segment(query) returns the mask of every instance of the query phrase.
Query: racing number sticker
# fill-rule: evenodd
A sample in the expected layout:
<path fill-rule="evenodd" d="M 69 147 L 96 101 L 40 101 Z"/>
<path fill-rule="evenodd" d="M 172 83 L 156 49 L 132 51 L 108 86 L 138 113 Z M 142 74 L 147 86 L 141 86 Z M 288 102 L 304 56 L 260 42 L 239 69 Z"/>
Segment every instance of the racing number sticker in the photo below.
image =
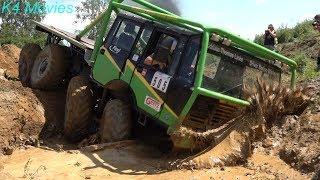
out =
<path fill-rule="evenodd" d="M 162 92 L 166 93 L 167 89 L 171 79 L 171 76 L 168 75 L 160 72 L 158 70 L 154 75 L 151 82 L 151 86 L 156 89 L 161 91 Z"/>

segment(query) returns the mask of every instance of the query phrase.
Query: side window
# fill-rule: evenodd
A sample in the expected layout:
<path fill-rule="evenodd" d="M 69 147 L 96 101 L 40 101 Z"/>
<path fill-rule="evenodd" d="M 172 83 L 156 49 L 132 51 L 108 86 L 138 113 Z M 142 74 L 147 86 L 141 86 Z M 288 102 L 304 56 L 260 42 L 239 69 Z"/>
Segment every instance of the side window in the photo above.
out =
<path fill-rule="evenodd" d="M 168 73 L 171 71 L 170 68 L 173 63 L 174 59 L 174 54 L 178 43 L 177 39 L 171 36 L 165 34 L 161 34 L 158 39 L 155 48 L 149 47 L 155 50 L 151 51 L 151 53 L 147 54 L 147 58 L 144 60 L 144 64 L 148 66 L 150 66 L 156 71 L 160 71 L 164 73 Z M 174 75 L 172 74 L 171 74 L 169 75 Z"/>
<path fill-rule="evenodd" d="M 216 75 L 218 70 L 218 66 L 219 66 L 221 60 L 221 56 L 218 56 L 214 54 L 207 53 L 207 56 L 205 64 L 204 72 L 204 76 L 209 78 L 214 79 L 214 78 Z M 224 70 L 223 68 L 222 70 Z"/>
<path fill-rule="evenodd" d="M 181 78 L 185 79 L 189 84 L 192 84 L 194 80 L 195 76 L 196 67 L 198 60 L 200 44 L 200 38 L 198 37 L 190 40 L 184 53 L 184 55 L 181 64 L 178 76 Z"/>
<path fill-rule="evenodd" d="M 152 33 L 152 30 L 148 29 L 144 29 L 142 32 L 140 37 L 134 49 L 133 48 L 133 53 L 131 54 L 133 54 L 131 58 L 133 61 L 138 62 L 143 54 L 144 51 L 147 46 L 147 45 Z"/>
<path fill-rule="evenodd" d="M 130 51 L 133 45 L 140 28 L 140 27 L 131 22 L 127 21 L 122 21 L 122 22 L 119 28 L 118 27 L 118 31 L 113 39 L 112 44 L 113 45 L 117 46 L 117 47 L 126 51 Z"/>
<path fill-rule="evenodd" d="M 149 84 L 158 92 L 161 97 L 165 98 L 165 93 L 166 93 L 171 80 L 174 74 L 172 70 L 175 66 L 175 62 L 179 60 L 180 55 L 177 55 L 178 43 L 178 39 L 172 36 L 163 33 L 163 32 L 155 30 L 152 34 L 151 38 L 148 43 L 140 42 L 140 45 L 137 45 L 134 56 L 136 56 L 139 54 L 143 54 L 143 57 L 139 58 L 139 68 L 138 66 L 139 71 Z M 144 41 L 149 38 L 151 33 L 146 32 L 146 36 L 141 37 Z"/>
<path fill-rule="evenodd" d="M 113 23 L 111 28 L 110 31 L 106 31 L 108 32 L 105 39 L 104 40 L 104 46 L 107 47 L 110 45 L 111 45 L 111 43 L 118 29 L 118 28 L 120 25 L 122 21 L 121 19 L 116 19 L 114 23 Z"/>
<path fill-rule="evenodd" d="M 121 70 L 124 66 L 126 61 L 129 57 L 132 48 L 134 44 L 140 29 L 140 24 L 127 20 L 122 20 L 122 22 L 121 19 L 115 22 L 112 28 L 112 30 L 109 34 L 105 46 L 108 50 L 115 61 Z"/>

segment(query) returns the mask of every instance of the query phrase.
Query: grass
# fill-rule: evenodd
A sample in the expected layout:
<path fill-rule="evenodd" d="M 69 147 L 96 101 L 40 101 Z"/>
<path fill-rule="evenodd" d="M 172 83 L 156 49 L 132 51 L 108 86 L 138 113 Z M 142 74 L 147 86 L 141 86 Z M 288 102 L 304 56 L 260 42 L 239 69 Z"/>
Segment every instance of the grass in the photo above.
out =
<path fill-rule="evenodd" d="M 320 72 L 316 70 L 317 68 L 317 61 L 308 57 L 308 56 L 303 53 L 297 53 L 292 59 L 297 62 L 298 67 L 297 72 L 298 70 L 298 81 L 301 81 L 313 79 L 317 77 L 320 77 Z"/>

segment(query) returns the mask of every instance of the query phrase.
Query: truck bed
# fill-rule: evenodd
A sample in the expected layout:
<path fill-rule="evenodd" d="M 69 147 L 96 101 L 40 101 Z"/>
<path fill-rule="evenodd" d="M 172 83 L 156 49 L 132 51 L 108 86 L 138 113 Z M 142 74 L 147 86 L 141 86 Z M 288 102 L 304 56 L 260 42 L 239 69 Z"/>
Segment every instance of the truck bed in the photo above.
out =
<path fill-rule="evenodd" d="M 42 32 L 52 34 L 66 40 L 67 41 L 72 44 L 82 49 L 94 49 L 94 47 L 95 41 L 87 38 L 82 38 L 79 40 L 76 39 L 76 34 L 70 33 L 60 29 L 56 28 L 52 26 L 46 25 L 42 23 L 34 21 L 34 22 L 36 25 L 36 29 Z"/>

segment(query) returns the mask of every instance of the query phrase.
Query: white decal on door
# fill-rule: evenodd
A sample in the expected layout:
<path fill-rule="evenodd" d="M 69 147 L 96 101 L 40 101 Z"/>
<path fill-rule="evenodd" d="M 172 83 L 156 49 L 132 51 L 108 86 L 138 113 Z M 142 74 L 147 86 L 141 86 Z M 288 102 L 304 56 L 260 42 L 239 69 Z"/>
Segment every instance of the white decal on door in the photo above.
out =
<path fill-rule="evenodd" d="M 116 46 L 112 45 L 110 47 L 109 45 L 109 50 L 116 54 L 117 54 L 122 50 Z"/>
<path fill-rule="evenodd" d="M 168 75 L 161 72 L 157 71 L 154 75 L 151 82 L 151 86 L 156 89 L 162 92 L 166 93 L 168 87 L 171 79 L 172 77 Z"/>

